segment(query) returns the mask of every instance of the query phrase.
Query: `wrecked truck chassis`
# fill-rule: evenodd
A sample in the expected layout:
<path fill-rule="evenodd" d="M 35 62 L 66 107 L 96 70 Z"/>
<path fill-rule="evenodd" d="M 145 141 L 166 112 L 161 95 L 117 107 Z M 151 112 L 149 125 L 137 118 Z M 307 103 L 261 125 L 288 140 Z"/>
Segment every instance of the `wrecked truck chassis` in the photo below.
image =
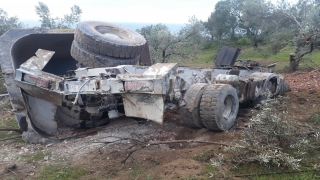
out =
<path fill-rule="evenodd" d="M 68 74 L 62 77 L 42 71 L 55 52 L 39 49 L 34 56 L 21 65 L 16 71 L 15 76 L 15 83 L 21 88 L 28 114 L 34 129 L 45 134 L 54 135 L 58 130 L 58 125 L 55 114 L 58 106 L 63 106 L 63 98 L 67 96 L 73 96 L 72 105 L 83 105 L 82 95 L 117 96 L 121 97 L 126 116 L 142 118 L 151 120 L 161 124 L 163 123 L 163 115 L 167 103 L 172 103 L 178 106 L 184 105 L 181 100 L 185 93 L 191 85 L 200 83 L 213 84 L 231 84 L 237 91 L 240 104 L 251 101 L 265 94 L 266 90 L 270 90 L 274 96 L 280 93 L 282 76 L 273 73 L 263 72 L 255 72 L 249 69 L 243 69 L 237 70 L 235 75 L 229 74 L 235 72 L 235 70 L 230 68 L 198 68 L 180 67 L 175 63 L 160 63 L 150 66 L 145 66 L 123 65 L 115 67 L 97 68 L 80 68 L 73 71 L 69 71 Z M 107 106 L 106 110 L 110 113 L 114 113 L 116 108 L 109 110 Z M 105 105 L 100 105 L 99 110 L 103 109 Z M 110 117 L 109 113 L 109 118 L 116 118 L 117 115 Z"/>
<path fill-rule="evenodd" d="M 2 72 L 17 121 L 21 130 L 26 131 L 32 128 L 42 135 L 55 135 L 61 128 L 61 120 L 67 116 L 59 117 L 59 109 L 77 112 L 85 110 L 84 115 L 90 114 L 90 118 L 101 120 L 96 124 L 92 124 L 91 127 L 107 122 L 106 117 L 116 118 L 118 116 L 116 112 L 122 108 L 127 116 L 140 117 L 162 123 L 163 119 L 163 111 L 172 104 L 183 108 L 187 102 L 184 98 L 187 91 L 195 85 L 207 85 L 230 84 L 237 92 L 237 100 L 241 103 L 249 102 L 257 99 L 269 91 L 274 95 L 283 95 L 284 81 L 283 76 L 272 73 L 267 69 L 258 67 L 248 68 L 247 65 L 233 66 L 236 56 L 224 62 L 225 54 L 221 53 L 222 61 L 216 60 L 216 68 L 197 68 L 179 67 L 175 64 L 158 64 L 148 67 L 126 65 L 114 67 L 98 68 L 84 68 L 80 69 L 76 68 L 77 61 L 70 54 L 71 45 L 74 38 L 74 33 L 58 32 L 51 30 L 27 29 L 12 29 L 0 37 L 0 59 Z"/>

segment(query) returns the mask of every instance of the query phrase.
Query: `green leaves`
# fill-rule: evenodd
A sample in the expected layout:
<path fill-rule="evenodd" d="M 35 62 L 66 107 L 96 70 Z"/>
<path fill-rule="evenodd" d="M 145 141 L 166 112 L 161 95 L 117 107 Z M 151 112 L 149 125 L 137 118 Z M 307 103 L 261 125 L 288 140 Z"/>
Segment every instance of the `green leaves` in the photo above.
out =
<path fill-rule="evenodd" d="M 75 5 L 71 7 L 71 13 L 63 16 L 63 18 L 55 17 L 57 18 L 53 18 L 52 19 L 50 10 L 48 6 L 42 2 L 38 2 L 38 6 L 35 6 L 35 10 L 37 15 L 40 17 L 41 27 L 41 28 L 58 29 L 62 29 L 71 28 L 73 24 L 74 24 L 80 21 L 81 16 L 82 12 L 81 8 L 79 6 Z"/>
<path fill-rule="evenodd" d="M 24 24 L 20 22 L 19 21 L 18 17 L 17 16 L 9 17 L 7 13 L 7 12 L 0 8 L 0 36 L 12 28 L 20 28 L 24 27 Z"/>
<path fill-rule="evenodd" d="M 179 32 L 170 32 L 167 26 L 163 24 L 149 25 L 137 30 L 141 34 L 147 39 L 149 47 L 152 63 L 156 63 L 158 62 L 165 63 L 171 60 L 179 61 L 189 59 L 194 57 L 196 53 L 202 48 L 203 43 L 205 39 L 205 35 L 203 23 L 193 16 L 189 18 L 189 23 L 184 26 Z"/>

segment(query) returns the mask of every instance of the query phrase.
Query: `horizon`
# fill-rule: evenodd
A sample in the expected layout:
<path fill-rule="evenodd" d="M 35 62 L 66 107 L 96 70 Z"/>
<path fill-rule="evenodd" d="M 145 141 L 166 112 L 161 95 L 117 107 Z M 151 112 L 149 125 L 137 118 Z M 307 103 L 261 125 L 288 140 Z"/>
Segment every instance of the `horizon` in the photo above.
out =
<path fill-rule="evenodd" d="M 140 29 L 145 26 L 151 25 L 155 25 L 158 23 L 143 23 L 125 22 L 108 22 L 111 23 L 123 26 L 127 28 L 135 31 L 138 29 Z M 186 24 L 168 23 L 161 23 L 164 24 L 168 27 L 171 32 L 177 32 Z M 29 28 L 40 27 L 41 24 L 39 20 L 27 20 L 23 21 L 19 21 L 23 23 L 28 26 L 25 28 Z M 76 27 L 76 24 L 75 24 L 71 27 L 74 28 Z"/>
<path fill-rule="evenodd" d="M 92 20 L 112 22 L 141 23 L 152 23 L 156 24 L 160 23 L 167 24 L 183 24 L 188 23 L 189 17 L 194 16 L 200 20 L 207 20 L 211 13 L 214 9 L 215 5 L 218 0 L 199 0 L 195 1 L 191 0 L 153 0 L 155 1 L 137 0 L 133 1 L 127 0 L 110 1 L 106 0 L 92 0 L 89 2 L 85 0 L 58 0 L 54 1 L 48 0 L 41 0 L 49 7 L 52 18 L 59 17 L 63 17 L 64 14 L 70 14 L 70 9 L 73 5 L 77 5 L 82 9 L 81 20 Z M 0 7 L 7 12 L 9 16 L 17 16 L 21 22 L 35 20 L 39 19 L 35 11 L 35 6 L 38 5 L 38 0 L 29 0 L 27 1 L 15 0 L 2 2 Z"/>

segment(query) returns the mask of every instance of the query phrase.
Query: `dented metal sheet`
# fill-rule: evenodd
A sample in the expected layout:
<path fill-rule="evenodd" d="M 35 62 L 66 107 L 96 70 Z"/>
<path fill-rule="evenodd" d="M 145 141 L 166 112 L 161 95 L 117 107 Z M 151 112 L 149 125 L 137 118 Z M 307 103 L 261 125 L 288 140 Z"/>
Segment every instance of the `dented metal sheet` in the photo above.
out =
<path fill-rule="evenodd" d="M 136 94 L 132 94 L 126 93 L 128 94 L 122 94 L 125 111 L 125 115 L 129 117 L 137 117 L 151 120 L 161 124 L 163 123 L 164 101 L 164 99 L 162 95 L 156 95 Z"/>
<path fill-rule="evenodd" d="M 125 91 L 127 91 L 132 92 L 137 91 L 152 92 L 154 90 L 154 86 L 153 81 L 129 81 L 125 82 Z"/>
<path fill-rule="evenodd" d="M 42 70 L 46 65 L 52 57 L 53 56 L 55 52 L 54 51 L 50 51 L 41 49 L 38 49 L 36 53 L 35 52 L 36 56 L 34 56 L 29 59 L 19 67 L 26 70 Z"/>
<path fill-rule="evenodd" d="M 170 71 L 175 71 L 178 67 L 177 63 L 158 63 L 156 64 L 151 66 L 143 73 L 143 77 L 148 78 L 162 78 L 166 75 L 170 73 Z"/>
<path fill-rule="evenodd" d="M 19 87 L 32 96 L 46 101 L 51 102 L 57 105 L 61 105 L 62 103 L 63 93 L 60 92 L 60 93 L 53 91 L 37 86 L 36 86 L 33 84 L 25 83 L 17 81 L 16 82 L 18 87 Z"/>

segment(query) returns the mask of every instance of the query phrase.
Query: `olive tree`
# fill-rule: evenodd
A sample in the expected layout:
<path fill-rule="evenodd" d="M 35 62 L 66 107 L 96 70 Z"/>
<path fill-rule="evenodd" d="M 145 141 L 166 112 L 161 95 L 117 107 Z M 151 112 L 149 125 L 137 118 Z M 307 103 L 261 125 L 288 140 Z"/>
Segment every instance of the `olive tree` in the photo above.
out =
<path fill-rule="evenodd" d="M 201 49 L 204 39 L 204 28 L 203 23 L 193 16 L 189 19 L 189 23 L 184 26 L 178 33 L 173 33 L 169 30 L 167 26 L 163 24 L 159 24 L 146 26 L 140 29 L 136 30 L 141 34 L 147 39 L 149 47 L 151 59 L 152 63 L 156 63 L 158 62 L 165 63 L 171 60 L 180 60 L 193 58 L 196 53 Z"/>
<path fill-rule="evenodd" d="M 51 29 L 56 28 L 60 29 L 71 28 L 72 25 L 80 21 L 81 16 L 82 12 L 81 8 L 79 6 L 75 5 L 71 7 L 71 13 L 69 14 L 64 15 L 62 18 L 58 17 L 53 18 L 51 17 L 51 13 L 49 8 L 46 4 L 42 2 L 38 2 L 38 6 L 35 6 L 35 10 L 37 15 L 40 17 L 41 27 L 43 28 L 47 28 Z"/>
<path fill-rule="evenodd" d="M 20 22 L 19 21 L 18 17 L 16 16 L 9 17 L 6 11 L 4 11 L 1 7 L 0 9 L 0 36 L 6 32 L 7 31 L 13 28 L 20 28 L 24 27 L 24 24 Z"/>
<path fill-rule="evenodd" d="M 236 4 L 233 0 L 221 0 L 215 5 L 215 9 L 211 14 L 209 17 L 207 22 L 205 22 L 205 26 L 206 28 L 209 32 L 212 40 L 215 39 L 220 42 L 223 40 L 235 39 L 236 29 L 238 26 L 238 17 L 237 15 L 238 11 L 237 6 L 233 6 Z M 240 1 L 236 3 L 240 3 Z"/>
<path fill-rule="evenodd" d="M 300 0 L 295 4 L 289 4 L 287 1 L 283 0 L 281 2 L 283 5 L 277 10 L 284 16 L 282 17 L 293 24 L 288 28 L 287 32 L 292 34 L 292 40 L 295 46 L 295 51 L 290 54 L 290 60 L 289 71 L 292 72 L 296 71 L 298 69 L 300 62 L 304 61 L 304 56 L 313 52 L 320 40 L 320 2 L 317 0 Z"/>

